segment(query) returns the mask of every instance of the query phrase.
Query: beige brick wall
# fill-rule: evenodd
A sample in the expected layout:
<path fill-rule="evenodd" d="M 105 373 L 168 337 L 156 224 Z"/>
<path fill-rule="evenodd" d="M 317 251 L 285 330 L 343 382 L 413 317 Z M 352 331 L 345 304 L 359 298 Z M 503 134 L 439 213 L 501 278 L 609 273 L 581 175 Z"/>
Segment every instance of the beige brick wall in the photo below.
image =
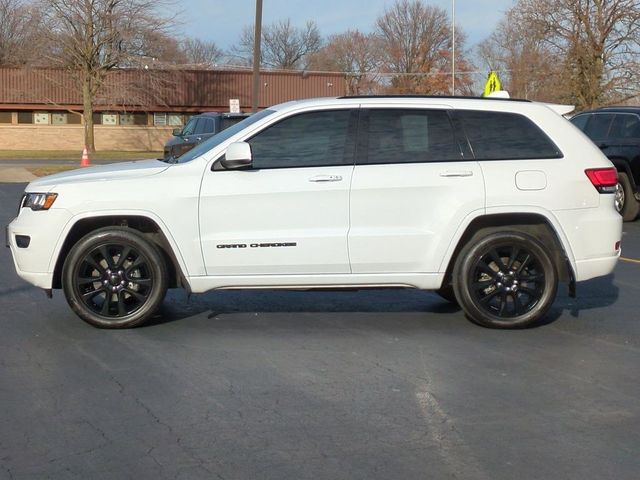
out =
<path fill-rule="evenodd" d="M 83 150 L 83 125 L 64 126 L 42 125 L 0 125 L 0 150 Z M 133 126 L 105 126 L 98 125 L 94 127 L 96 150 L 138 151 L 162 151 L 165 141 L 170 138 L 173 127 Z"/>

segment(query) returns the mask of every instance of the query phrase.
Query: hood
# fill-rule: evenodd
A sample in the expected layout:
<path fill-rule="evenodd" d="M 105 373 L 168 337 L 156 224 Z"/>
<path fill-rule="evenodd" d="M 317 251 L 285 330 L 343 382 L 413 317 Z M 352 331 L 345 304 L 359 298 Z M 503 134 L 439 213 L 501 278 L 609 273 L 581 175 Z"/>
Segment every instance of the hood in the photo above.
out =
<path fill-rule="evenodd" d="M 164 162 L 154 159 L 150 160 L 146 160 L 116 163 L 91 167 L 87 167 L 51 175 L 40 178 L 33 181 L 28 185 L 26 191 L 44 191 L 55 186 L 74 183 L 93 182 L 149 176 L 157 174 L 167 169 L 170 165 Z"/>

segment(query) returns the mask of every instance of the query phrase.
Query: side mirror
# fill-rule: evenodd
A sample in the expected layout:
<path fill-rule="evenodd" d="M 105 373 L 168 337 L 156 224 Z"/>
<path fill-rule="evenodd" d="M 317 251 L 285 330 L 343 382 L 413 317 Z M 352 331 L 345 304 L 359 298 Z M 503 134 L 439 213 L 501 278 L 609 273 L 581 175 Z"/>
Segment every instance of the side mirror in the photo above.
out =
<path fill-rule="evenodd" d="M 231 144 L 227 149 L 224 156 L 220 161 L 221 166 L 225 169 L 240 169 L 252 167 L 252 157 L 251 148 L 249 144 L 245 142 L 237 142 Z"/>
<path fill-rule="evenodd" d="M 172 135 L 174 136 L 178 136 L 178 137 L 182 135 L 182 129 L 180 128 L 175 128 L 174 130 L 173 128 Z"/>

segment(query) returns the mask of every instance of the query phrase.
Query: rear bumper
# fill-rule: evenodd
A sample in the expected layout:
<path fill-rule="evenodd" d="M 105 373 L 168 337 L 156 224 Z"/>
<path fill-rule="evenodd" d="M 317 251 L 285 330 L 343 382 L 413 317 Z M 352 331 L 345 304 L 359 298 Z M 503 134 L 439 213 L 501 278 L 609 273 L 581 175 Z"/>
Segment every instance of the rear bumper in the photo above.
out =
<path fill-rule="evenodd" d="M 576 262 L 576 277 L 578 281 L 583 281 L 602 276 L 607 275 L 613 272 L 620 257 L 619 252 L 617 255 L 609 257 L 595 258 L 594 259 L 580 260 Z"/>
<path fill-rule="evenodd" d="M 615 209 L 613 203 L 613 195 L 600 195 L 600 205 L 596 208 L 577 209 L 556 211 L 553 212 L 560 224 L 567 241 L 565 247 L 575 271 L 576 281 L 583 281 L 612 273 L 620 256 L 620 249 L 615 249 L 621 240 L 623 224 L 622 218 Z"/>

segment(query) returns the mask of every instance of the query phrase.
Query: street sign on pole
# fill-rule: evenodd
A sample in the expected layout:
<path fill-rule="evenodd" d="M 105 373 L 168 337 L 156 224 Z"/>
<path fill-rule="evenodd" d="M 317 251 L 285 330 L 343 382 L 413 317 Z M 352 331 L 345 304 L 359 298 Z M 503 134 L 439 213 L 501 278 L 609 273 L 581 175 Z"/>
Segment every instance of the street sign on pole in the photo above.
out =
<path fill-rule="evenodd" d="M 238 99 L 230 99 L 229 101 L 230 113 L 240 113 L 240 100 Z"/>

